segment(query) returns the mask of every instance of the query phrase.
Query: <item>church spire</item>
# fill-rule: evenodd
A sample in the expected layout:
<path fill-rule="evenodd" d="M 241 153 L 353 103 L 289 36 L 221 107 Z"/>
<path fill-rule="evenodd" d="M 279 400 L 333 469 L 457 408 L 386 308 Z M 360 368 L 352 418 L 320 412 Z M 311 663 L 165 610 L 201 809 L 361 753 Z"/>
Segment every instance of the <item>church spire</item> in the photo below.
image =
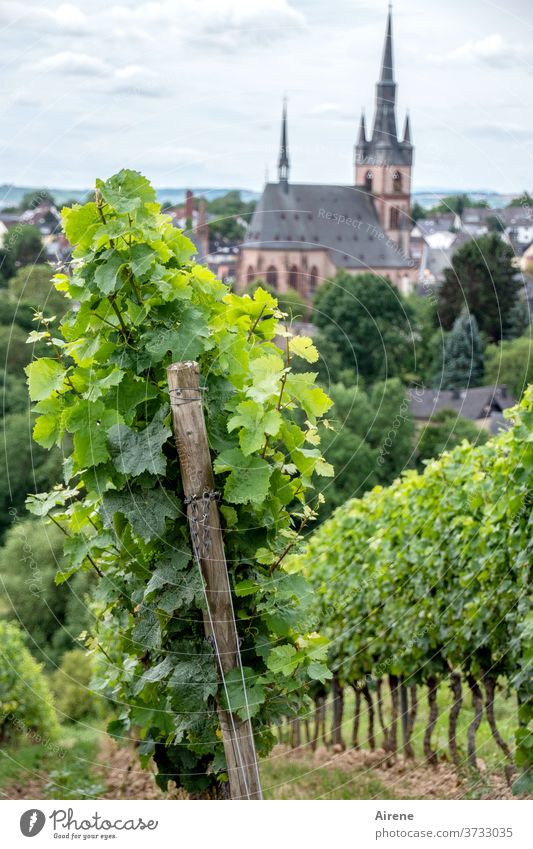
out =
<path fill-rule="evenodd" d="M 280 152 L 278 163 L 278 177 L 279 183 L 284 185 L 288 191 L 289 163 L 287 133 L 287 98 L 285 97 L 283 102 L 282 123 L 281 135 Z"/>
<path fill-rule="evenodd" d="M 387 24 L 385 40 L 380 78 L 380 82 L 394 82 L 393 65 L 392 29 L 392 4 L 389 4 Z"/>
<path fill-rule="evenodd" d="M 379 143 L 384 147 L 393 147 L 398 143 L 395 112 L 396 104 L 396 85 L 394 81 L 393 59 L 392 24 L 392 5 L 389 6 L 383 54 L 379 80 L 376 87 L 376 107 L 372 139 L 373 144 Z"/>

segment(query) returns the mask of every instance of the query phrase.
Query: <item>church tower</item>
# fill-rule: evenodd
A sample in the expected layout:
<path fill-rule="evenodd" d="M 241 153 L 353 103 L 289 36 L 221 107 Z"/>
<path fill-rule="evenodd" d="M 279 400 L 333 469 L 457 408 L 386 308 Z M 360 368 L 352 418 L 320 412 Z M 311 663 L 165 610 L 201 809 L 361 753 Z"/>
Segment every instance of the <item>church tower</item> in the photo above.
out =
<path fill-rule="evenodd" d="M 388 16 L 380 78 L 376 86 L 376 99 L 373 129 L 368 140 L 364 113 L 361 117 L 358 140 L 355 149 L 355 183 L 373 196 L 383 231 L 408 255 L 409 251 L 411 190 L 411 176 L 413 157 L 409 117 L 406 116 L 402 141 L 398 137 L 396 123 L 396 87 L 393 70 L 392 10 L 390 5 Z"/>

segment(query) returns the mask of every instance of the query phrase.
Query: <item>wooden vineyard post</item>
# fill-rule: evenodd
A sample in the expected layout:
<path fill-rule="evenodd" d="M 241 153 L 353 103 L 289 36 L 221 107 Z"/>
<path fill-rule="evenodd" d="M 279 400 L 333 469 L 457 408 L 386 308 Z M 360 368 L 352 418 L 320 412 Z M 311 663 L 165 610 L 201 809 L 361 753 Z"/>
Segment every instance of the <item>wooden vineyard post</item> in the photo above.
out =
<path fill-rule="evenodd" d="M 198 362 L 186 361 L 171 364 L 166 370 L 172 412 L 173 426 L 182 478 L 192 542 L 202 572 L 206 592 L 207 610 L 204 614 L 204 626 L 207 637 L 215 649 L 222 676 L 239 664 L 238 641 L 218 507 L 214 494 L 214 481 L 204 416 Z M 219 704 L 217 708 L 227 763 L 231 799 L 262 799 L 257 756 L 250 719 L 242 720 L 227 711 Z"/>

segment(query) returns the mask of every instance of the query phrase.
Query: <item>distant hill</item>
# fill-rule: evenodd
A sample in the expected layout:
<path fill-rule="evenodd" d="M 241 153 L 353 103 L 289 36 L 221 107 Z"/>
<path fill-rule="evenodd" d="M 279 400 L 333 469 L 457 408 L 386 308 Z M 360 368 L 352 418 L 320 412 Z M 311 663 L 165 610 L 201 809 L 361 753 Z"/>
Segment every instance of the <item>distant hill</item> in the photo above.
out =
<path fill-rule="evenodd" d="M 413 193 L 413 202 L 417 202 L 424 207 L 429 208 L 439 203 L 444 197 L 457 194 L 466 193 L 475 201 L 486 200 L 490 206 L 496 209 L 504 207 L 517 195 L 500 193 L 487 189 L 480 190 L 450 189 L 438 187 L 439 188 L 424 188 Z M 43 187 L 24 187 L 5 184 L 0 186 L 0 209 L 19 205 L 25 193 L 37 190 Z M 62 189 L 48 188 L 59 206 L 70 200 L 75 199 L 82 203 L 89 193 L 90 189 Z M 158 198 L 160 202 L 173 205 L 183 203 L 187 188 L 162 187 L 157 189 Z M 202 196 L 210 201 L 236 189 L 231 188 L 191 188 L 195 196 Z M 239 189 L 243 201 L 259 200 L 260 192 L 246 189 Z"/>
<path fill-rule="evenodd" d="M 27 192 L 39 190 L 42 186 L 37 187 L 29 186 L 24 187 L 4 184 L 0 186 L 0 209 L 18 206 Z M 75 199 L 80 202 L 85 201 L 91 190 L 87 189 L 58 189 L 46 187 L 53 196 L 59 206 L 68 201 Z M 177 204 L 183 202 L 187 188 L 158 188 L 157 192 L 159 201 L 164 203 Z M 202 196 L 209 200 L 213 200 L 235 189 L 225 188 L 192 188 L 193 193 L 197 196 Z M 260 193 L 245 189 L 239 189 L 243 201 L 257 200 Z"/>
<path fill-rule="evenodd" d="M 444 189 L 438 188 L 436 189 L 426 189 L 414 192 L 412 195 L 413 202 L 419 203 L 422 207 L 427 208 L 433 207 L 446 197 L 461 194 L 467 194 L 474 202 L 485 201 L 494 209 L 499 209 L 507 206 L 510 201 L 519 195 L 511 193 L 509 194 L 504 194 L 489 190 Z"/>

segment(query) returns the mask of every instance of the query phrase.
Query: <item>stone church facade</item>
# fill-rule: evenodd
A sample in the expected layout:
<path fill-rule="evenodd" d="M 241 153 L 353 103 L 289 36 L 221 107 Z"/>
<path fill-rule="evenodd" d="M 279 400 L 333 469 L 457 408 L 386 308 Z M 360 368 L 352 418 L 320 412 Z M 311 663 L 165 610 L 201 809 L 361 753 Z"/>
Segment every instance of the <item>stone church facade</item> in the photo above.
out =
<path fill-rule="evenodd" d="M 341 269 L 353 274 L 371 272 L 388 278 L 404 293 L 409 292 L 416 277 L 415 264 L 410 255 L 409 236 L 410 232 L 411 178 L 413 155 L 409 118 L 406 117 L 402 139 L 398 137 L 396 122 L 396 87 L 393 70 L 392 18 L 389 10 L 380 76 L 376 89 L 376 102 L 373 128 L 368 138 L 364 114 L 361 118 L 355 153 L 354 185 L 348 186 L 292 183 L 289 178 L 289 165 L 286 103 L 283 108 L 280 153 L 278 163 L 278 181 L 267 183 L 250 222 L 240 254 L 237 275 L 237 288 L 241 291 L 258 277 L 279 291 L 295 290 L 307 300 L 311 299 L 318 285 Z"/>

